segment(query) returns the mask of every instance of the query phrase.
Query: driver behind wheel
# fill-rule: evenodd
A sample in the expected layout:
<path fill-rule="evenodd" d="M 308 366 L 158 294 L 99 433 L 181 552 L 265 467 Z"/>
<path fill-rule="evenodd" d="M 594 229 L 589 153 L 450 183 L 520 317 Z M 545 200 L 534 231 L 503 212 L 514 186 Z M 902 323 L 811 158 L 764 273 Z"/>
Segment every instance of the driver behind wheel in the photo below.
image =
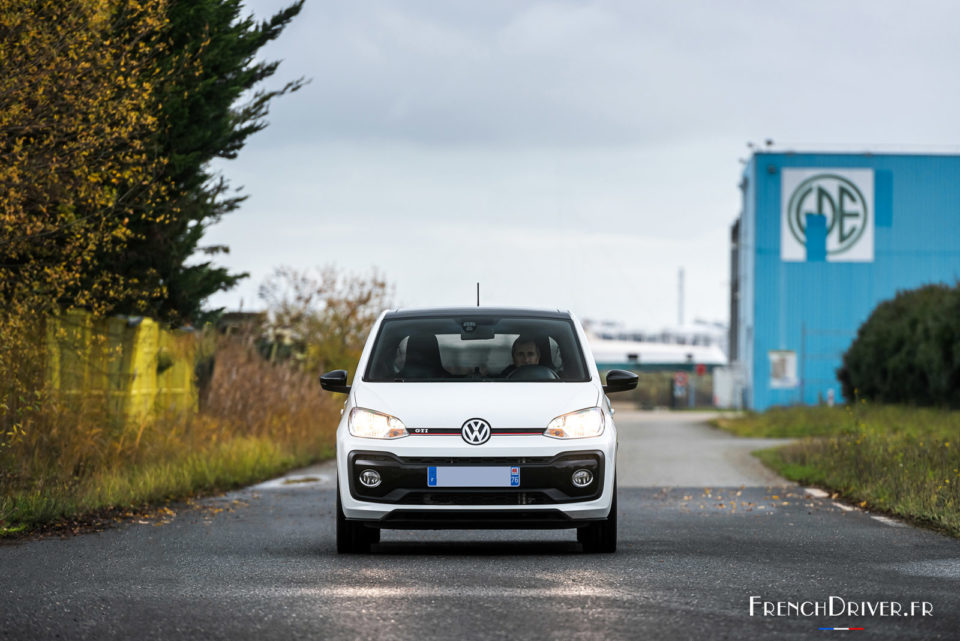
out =
<path fill-rule="evenodd" d="M 505 377 L 518 368 L 527 365 L 539 365 L 541 356 L 539 347 L 537 345 L 535 337 L 528 335 L 520 335 L 514 342 L 512 348 L 512 355 L 513 363 L 503 370 L 500 375 Z"/>

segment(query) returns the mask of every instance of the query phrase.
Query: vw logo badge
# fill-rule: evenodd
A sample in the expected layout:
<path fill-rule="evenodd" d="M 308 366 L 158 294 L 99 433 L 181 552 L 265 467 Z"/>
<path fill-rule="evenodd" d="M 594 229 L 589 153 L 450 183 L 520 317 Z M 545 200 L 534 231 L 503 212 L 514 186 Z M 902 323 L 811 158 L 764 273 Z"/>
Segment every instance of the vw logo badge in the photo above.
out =
<path fill-rule="evenodd" d="M 477 418 L 467 419 L 461 429 L 461 435 L 464 441 L 473 445 L 480 445 L 488 441 L 491 435 L 491 427 L 485 420 Z"/>

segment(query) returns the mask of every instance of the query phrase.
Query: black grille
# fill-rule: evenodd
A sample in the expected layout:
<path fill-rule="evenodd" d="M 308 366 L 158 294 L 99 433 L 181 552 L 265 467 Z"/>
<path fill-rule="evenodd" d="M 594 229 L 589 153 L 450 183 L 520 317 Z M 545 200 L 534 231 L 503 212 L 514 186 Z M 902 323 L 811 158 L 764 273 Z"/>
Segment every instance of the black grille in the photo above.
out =
<path fill-rule="evenodd" d="M 428 492 L 408 491 L 401 502 L 406 505 L 535 505 L 557 503 L 544 492 L 535 491 L 527 492 Z"/>

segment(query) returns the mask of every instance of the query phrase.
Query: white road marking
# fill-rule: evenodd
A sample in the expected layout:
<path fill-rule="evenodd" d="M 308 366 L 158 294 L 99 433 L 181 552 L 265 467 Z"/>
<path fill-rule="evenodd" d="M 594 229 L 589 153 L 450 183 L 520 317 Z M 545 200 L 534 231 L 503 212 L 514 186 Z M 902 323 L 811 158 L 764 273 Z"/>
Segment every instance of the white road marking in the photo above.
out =
<path fill-rule="evenodd" d="M 830 497 L 828 493 L 818 488 L 805 488 L 805 495 L 815 498 L 825 498 Z"/>
<path fill-rule="evenodd" d="M 878 515 L 870 515 L 872 519 L 889 526 L 894 527 L 906 527 L 908 526 L 904 523 L 889 517 Z M 846 512 L 854 511 L 856 508 L 836 502 L 831 504 Z"/>
<path fill-rule="evenodd" d="M 941 559 L 934 559 L 896 564 L 890 567 L 902 573 L 914 576 L 929 577 L 956 580 L 960 579 L 960 558 L 945 558 Z"/>
<path fill-rule="evenodd" d="M 300 487 L 332 486 L 335 485 L 335 477 L 324 474 L 305 474 L 301 475 L 294 475 L 282 477 L 270 480 L 248 488 L 254 490 L 294 489 Z"/>

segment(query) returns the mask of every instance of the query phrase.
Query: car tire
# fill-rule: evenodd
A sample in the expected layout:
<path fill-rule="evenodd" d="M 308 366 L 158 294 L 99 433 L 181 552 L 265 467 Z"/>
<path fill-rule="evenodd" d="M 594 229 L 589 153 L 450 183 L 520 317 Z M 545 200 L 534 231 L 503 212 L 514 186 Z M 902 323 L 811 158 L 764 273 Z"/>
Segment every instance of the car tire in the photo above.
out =
<path fill-rule="evenodd" d="M 610 513 L 606 519 L 577 529 L 577 537 L 585 553 L 615 553 L 617 546 L 617 488 L 614 484 Z"/>
<path fill-rule="evenodd" d="M 336 541 L 338 554 L 358 554 L 369 553 L 371 545 L 380 542 L 380 533 L 379 529 L 367 527 L 360 523 L 347 520 L 343 512 L 338 481 L 336 492 Z"/>

